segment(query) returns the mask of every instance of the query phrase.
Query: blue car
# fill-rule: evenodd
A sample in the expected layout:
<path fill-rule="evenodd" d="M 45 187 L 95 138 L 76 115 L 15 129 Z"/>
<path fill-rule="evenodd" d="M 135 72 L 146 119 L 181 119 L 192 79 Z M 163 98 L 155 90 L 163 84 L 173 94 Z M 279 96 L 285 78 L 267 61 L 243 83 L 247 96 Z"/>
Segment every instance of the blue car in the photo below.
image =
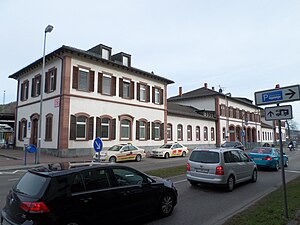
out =
<path fill-rule="evenodd" d="M 249 157 L 256 163 L 258 167 L 264 167 L 273 169 L 277 171 L 279 170 L 281 161 L 280 158 L 280 150 L 276 148 L 272 147 L 258 147 L 256 148 L 255 148 L 248 153 Z M 284 162 L 284 166 L 287 167 L 288 165 L 288 156 L 284 153 L 283 152 Z"/>

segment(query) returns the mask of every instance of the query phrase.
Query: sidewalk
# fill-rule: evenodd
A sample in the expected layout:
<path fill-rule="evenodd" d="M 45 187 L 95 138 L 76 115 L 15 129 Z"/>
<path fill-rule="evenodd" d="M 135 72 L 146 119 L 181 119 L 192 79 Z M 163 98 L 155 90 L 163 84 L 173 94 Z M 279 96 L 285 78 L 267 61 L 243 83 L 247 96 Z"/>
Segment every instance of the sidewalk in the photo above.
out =
<path fill-rule="evenodd" d="M 91 161 L 92 159 L 92 154 L 91 156 L 87 156 L 68 158 L 63 158 L 50 155 L 44 153 L 40 153 L 40 164 L 35 164 L 35 154 L 33 153 L 27 153 L 26 160 L 26 166 L 25 163 L 25 154 L 23 150 L 9 149 L 0 149 L 0 171 L 14 169 L 24 169 L 43 164 L 47 164 L 51 163 L 62 162 L 71 161 L 69 162 L 82 161 Z"/>

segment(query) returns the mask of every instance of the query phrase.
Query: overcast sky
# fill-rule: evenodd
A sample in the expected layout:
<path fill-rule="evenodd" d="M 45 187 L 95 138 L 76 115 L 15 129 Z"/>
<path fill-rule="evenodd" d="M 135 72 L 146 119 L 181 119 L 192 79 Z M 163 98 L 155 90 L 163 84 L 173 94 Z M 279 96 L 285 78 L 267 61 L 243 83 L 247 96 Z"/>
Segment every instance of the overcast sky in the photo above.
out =
<path fill-rule="evenodd" d="M 5 90 L 5 103 L 16 101 L 17 82 L 7 77 L 42 57 L 44 30 L 48 24 L 54 25 L 54 30 L 47 35 L 46 53 L 49 53 L 64 45 L 86 50 L 101 43 L 111 47 L 113 54 L 122 51 L 132 55 L 132 66 L 173 80 L 175 83 L 168 86 L 168 98 L 178 94 L 178 87 L 182 86 L 185 92 L 201 87 L 206 83 L 211 87 L 218 89 L 222 87 L 226 93 L 230 92 L 235 97 L 244 97 L 254 100 L 254 92 L 264 90 L 273 89 L 277 83 L 282 87 L 300 84 L 300 0 L 294 0 L 188 0 L 184 1 L 180 0 L 125 0 L 110 1 L 94 0 L 0 0 L 0 79 L 0 99 L 3 104 Z M 300 101 L 292 102 L 294 118 L 300 128 Z"/>

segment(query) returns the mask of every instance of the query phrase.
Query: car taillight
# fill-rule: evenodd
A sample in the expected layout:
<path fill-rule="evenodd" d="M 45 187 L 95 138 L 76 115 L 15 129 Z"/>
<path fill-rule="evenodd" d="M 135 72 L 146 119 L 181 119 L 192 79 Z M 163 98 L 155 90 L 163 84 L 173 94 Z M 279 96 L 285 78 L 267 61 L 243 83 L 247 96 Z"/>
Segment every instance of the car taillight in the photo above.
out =
<path fill-rule="evenodd" d="M 187 162 L 186 167 L 187 171 L 190 171 L 190 164 L 188 163 Z"/>
<path fill-rule="evenodd" d="M 20 208 L 27 212 L 34 213 L 40 213 L 49 212 L 49 210 L 47 206 L 42 202 L 22 202 L 20 206 Z"/>
<path fill-rule="evenodd" d="M 268 156 L 264 158 L 262 159 L 264 160 L 272 160 L 272 157 Z"/>
<path fill-rule="evenodd" d="M 218 175 L 224 175 L 224 171 L 222 166 L 218 166 L 217 165 L 215 174 Z"/>

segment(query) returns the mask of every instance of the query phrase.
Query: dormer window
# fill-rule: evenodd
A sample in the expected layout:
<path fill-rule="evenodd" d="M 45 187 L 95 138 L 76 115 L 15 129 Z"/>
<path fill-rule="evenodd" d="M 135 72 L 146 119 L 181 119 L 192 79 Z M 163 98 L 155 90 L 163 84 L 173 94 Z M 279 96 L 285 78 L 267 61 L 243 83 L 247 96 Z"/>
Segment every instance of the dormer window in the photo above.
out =
<path fill-rule="evenodd" d="M 109 60 L 109 51 L 106 49 L 102 48 L 102 58 L 108 60 Z"/>
<path fill-rule="evenodd" d="M 129 58 L 125 56 L 123 56 L 123 65 L 125 66 L 129 66 Z"/>

